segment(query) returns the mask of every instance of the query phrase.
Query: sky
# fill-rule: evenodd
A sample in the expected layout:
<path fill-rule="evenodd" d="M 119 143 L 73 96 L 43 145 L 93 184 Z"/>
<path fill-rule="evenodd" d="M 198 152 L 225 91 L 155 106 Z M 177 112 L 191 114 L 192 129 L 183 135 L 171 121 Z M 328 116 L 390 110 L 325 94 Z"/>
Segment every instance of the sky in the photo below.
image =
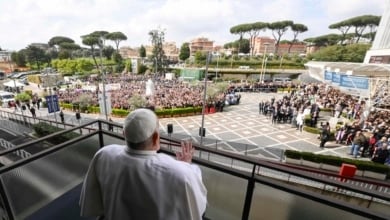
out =
<path fill-rule="evenodd" d="M 353 17 L 363 15 L 376 15 L 381 16 L 384 12 L 386 0 L 233 0 L 0 0 L 0 49 L 15 51 L 25 48 L 32 43 L 47 43 L 53 36 L 64 36 L 73 39 L 77 44 L 82 45 L 80 36 L 99 30 L 111 32 L 119 31 L 125 34 L 128 39 L 121 42 L 120 46 L 138 47 L 142 45 L 151 45 L 149 31 L 157 29 L 165 31 L 165 42 L 176 42 L 177 47 L 198 37 L 205 37 L 213 41 L 215 45 L 221 45 L 238 39 L 238 36 L 230 33 L 230 28 L 240 24 L 258 22 L 272 22 L 284 20 L 291 20 L 295 23 L 300 23 L 308 26 L 308 31 L 298 36 L 299 40 L 331 33 L 339 33 L 338 31 L 329 29 L 328 25 Z M 282 39 L 289 40 L 293 39 L 291 33 L 287 32 Z M 272 37 L 271 31 L 260 32 L 260 35 Z"/>

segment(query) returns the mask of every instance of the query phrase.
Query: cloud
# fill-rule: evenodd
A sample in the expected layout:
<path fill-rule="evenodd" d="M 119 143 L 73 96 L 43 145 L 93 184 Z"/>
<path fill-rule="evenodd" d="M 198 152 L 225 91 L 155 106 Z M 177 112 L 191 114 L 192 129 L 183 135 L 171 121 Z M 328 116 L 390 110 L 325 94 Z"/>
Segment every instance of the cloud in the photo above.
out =
<path fill-rule="evenodd" d="M 310 29 L 299 38 L 311 37 L 329 33 L 335 30 L 327 29 L 330 24 L 352 17 L 367 14 L 382 15 L 385 2 L 381 0 L 373 0 L 369 1 L 363 0 L 278 0 L 271 1 L 249 0 L 244 1 L 232 0 L 112 0 L 52 0 L 48 1 L 40 0 L 15 0 L 11 1 L 0 1 L 1 12 L 0 17 L 0 26 L 2 30 L 0 37 L 0 47 L 4 49 L 19 50 L 34 42 L 48 42 L 53 36 L 65 36 L 74 39 L 77 43 L 81 44 L 80 36 L 99 30 L 114 31 L 120 31 L 127 35 L 128 40 L 121 43 L 121 46 L 137 46 L 150 44 L 148 32 L 153 29 L 160 28 L 166 31 L 166 41 L 176 41 L 178 48 L 182 44 L 200 36 L 206 37 L 220 45 L 235 40 L 237 36 L 230 34 L 230 28 L 235 25 L 260 21 L 267 22 L 272 22 L 280 20 L 292 20 L 297 23 L 305 24 Z M 271 36 L 271 32 L 267 31 L 261 35 Z M 284 39 L 292 38 L 287 34 Z"/>

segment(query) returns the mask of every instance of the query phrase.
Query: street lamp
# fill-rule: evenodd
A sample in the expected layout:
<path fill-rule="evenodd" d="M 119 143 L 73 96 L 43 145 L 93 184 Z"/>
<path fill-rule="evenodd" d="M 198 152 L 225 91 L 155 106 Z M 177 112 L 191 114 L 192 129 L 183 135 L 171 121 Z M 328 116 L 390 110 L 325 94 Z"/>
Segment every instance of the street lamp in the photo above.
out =
<path fill-rule="evenodd" d="M 209 52 L 208 52 L 206 60 L 206 66 L 204 80 L 204 88 L 203 101 L 202 114 L 202 118 L 201 127 L 199 131 L 200 139 L 200 145 L 202 145 L 203 141 L 203 135 L 205 135 L 204 120 L 205 111 L 206 107 L 207 85 L 207 79 L 208 69 L 210 58 L 211 53 Z"/>
<path fill-rule="evenodd" d="M 158 68 L 157 61 L 157 57 L 153 58 L 155 59 L 155 75 L 157 75 L 157 66 Z"/>
<path fill-rule="evenodd" d="M 104 42 L 103 39 L 100 39 L 101 42 L 99 42 L 100 62 L 100 70 L 102 77 L 102 86 L 103 90 L 102 94 L 104 111 L 106 121 L 107 119 L 108 121 L 108 116 L 106 100 L 105 80 L 105 72 L 103 71 L 102 54 L 103 42 Z"/>
<path fill-rule="evenodd" d="M 260 83 L 264 80 L 265 70 L 264 68 L 266 55 L 267 51 L 267 48 L 269 44 L 270 43 L 266 42 L 263 45 L 265 46 L 263 56 L 262 64 L 260 73 L 259 78 L 259 83 Z"/>
<path fill-rule="evenodd" d="M 218 64 L 219 58 L 220 56 L 218 52 L 217 55 L 217 59 L 216 72 L 216 81 L 218 78 Z"/>

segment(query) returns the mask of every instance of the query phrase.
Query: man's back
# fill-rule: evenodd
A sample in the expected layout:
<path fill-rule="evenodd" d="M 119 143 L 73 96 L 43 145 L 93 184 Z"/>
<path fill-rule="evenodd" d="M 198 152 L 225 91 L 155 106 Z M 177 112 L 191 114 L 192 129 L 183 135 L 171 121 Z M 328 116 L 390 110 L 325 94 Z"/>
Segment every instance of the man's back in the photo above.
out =
<path fill-rule="evenodd" d="M 198 167 L 184 162 L 178 161 L 164 154 L 158 154 L 153 151 L 139 151 L 131 150 L 125 146 L 115 145 L 111 145 L 103 148 L 95 155 L 87 175 L 81 199 L 82 211 L 85 215 L 103 214 L 95 212 L 103 211 L 103 206 L 106 219 L 200 219 L 206 207 L 206 190 L 202 182 L 200 171 Z M 89 187 L 95 184 L 95 187 Z"/>

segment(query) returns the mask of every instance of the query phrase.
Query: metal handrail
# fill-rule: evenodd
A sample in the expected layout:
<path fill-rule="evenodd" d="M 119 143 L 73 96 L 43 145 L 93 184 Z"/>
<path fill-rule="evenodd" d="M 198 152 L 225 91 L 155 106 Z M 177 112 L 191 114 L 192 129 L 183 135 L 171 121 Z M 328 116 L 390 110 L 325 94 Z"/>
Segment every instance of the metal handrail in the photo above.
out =
<path fill-rule="evenodd" d="M 259 175 L 257 171 L 262 167 L 281 172 L 324 184 L 363 194 L 368 196 L 386 201 L 390 201 L 390 196 L 362 189 L 342 182 L 329 179 L 310 174 L 305 171 L 297 170 L 277 164 L 273 164 L 268 162 L 250 158 L 232 153 L 201 146 L 195 143 L 193 145 L 199 153 L 199 157 L 194 157 L 193 161 L 198 164 L 206 167 L 244 179 L 248 181 L 244 206 L 243 208 L 242 219 L 248 219 L 252 201 L 253 191 L 256 182 L 260 183 L 298 195 L 344 210 L 370 218 L 381 219 L 386 219 L 390 217 L 380 213 L 376 213 L 371 210 L 360 207 L 350 205 L 346 203 L 310 193 L 294 186 Z M 104 146 L 103 140 L 103 135 L 107 135 L 118 138 L 124 139 L 122 135 L 117 133 L 108 131 L 102 128 L 102 124 L 112 124 L 103 120 L 95 120 L 88 123 L 74 127 L 68 130 L 58 132 L 18 146 L 14 148 L 0 152 L 0 156 L 25 148 L 32 144 L 44 141 L 50 138 L 70 132 L 79 129 L 85 129 L 86 127 L 97 123 L 99 128 L 91 132 L 47 149 L 41 152 L 32 155 L 31 157 L 19 160 L 12 164 L 0 168 L 0 174 L 4 173 L 57 151 L 70 145 L 95 135 L 99 135 L 100 148 Z M 202 158 L 201 153 L 214 154 L 228 158 L 232 160 L 244 162 L 252 165 L 251 172 L 234 169 L 225 165 L 212 162 Z M 175 146 L 179 145 L 180 141 L 161 134 L 161 143 L 165 144 L 168 143 Z M 167 147 L 162 147 L 161 152 L 172 155 L 176 153 Z"/>

